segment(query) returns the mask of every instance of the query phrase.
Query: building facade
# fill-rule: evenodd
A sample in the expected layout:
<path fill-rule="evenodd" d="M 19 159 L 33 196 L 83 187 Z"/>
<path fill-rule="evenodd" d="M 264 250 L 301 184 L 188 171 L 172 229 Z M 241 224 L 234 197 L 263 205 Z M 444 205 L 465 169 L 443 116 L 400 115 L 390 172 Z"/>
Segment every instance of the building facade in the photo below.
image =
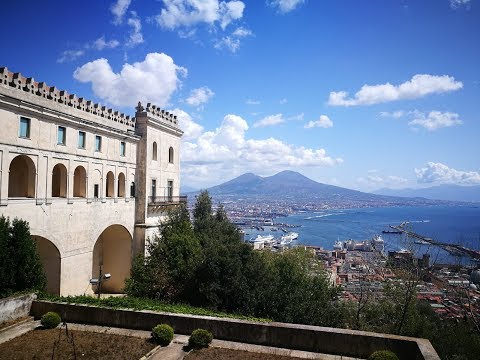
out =
<path fill-rule="evenodd" d="M 121 292 L 129 274 L 133 256 L 144 252 L 146 239 L 154 234 L 167 208 L 187 200 L 179 196 L 180 180 L 179 150 L 182 132 L 174 115 L 153 105 L 138 103 L 134 118 L 108 108 L 15 73 L 3 67 L 0 72 L 0 214 L 13 218 L 21 218 L 28 222 L 47 276 L 48 291 L 55 294 L 68 295 L 90 293 L 96 290 L 89 279 L 98 278 L 100 271 L 111 274 L 111 278 L 102 284 L 102 292 Z"/>

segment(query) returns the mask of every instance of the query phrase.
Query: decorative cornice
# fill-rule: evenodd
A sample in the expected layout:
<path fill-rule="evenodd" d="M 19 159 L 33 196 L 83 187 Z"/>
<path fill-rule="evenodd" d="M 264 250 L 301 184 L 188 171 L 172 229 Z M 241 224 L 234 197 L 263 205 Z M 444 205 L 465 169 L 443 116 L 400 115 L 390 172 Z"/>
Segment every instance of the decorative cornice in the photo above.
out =
<path fill-rule="evenodd" d="M 145 109 L 139 101 L 136 110 L 136 117 L 147 116 L 154 119 L 167 124 L 171 126 L 178 127 L 178 123 L 177 116 L 161 108 L 151 104 L 152 103 L 147 103 Z"/>
<path fill-rule="evenodd" d="M 78 97 L 74 94 L 69 94 L 67 91 L 58 89 L 54 86 L 49 86 L 44 82 L 37 82 L 31 77 L 27 78 L 20 73 L 14 73 L 10 71 L 5 67 L 0 67 L 0 85 L 12 89 L 29 93 L 54 102 L 58 104 L 62 104 L 97 116 L 103 119 L 107 119 L 124 125 L 133 130 L 135 129 L 135 119 L 123 113 L 86 99 L 82 97 Z"/>

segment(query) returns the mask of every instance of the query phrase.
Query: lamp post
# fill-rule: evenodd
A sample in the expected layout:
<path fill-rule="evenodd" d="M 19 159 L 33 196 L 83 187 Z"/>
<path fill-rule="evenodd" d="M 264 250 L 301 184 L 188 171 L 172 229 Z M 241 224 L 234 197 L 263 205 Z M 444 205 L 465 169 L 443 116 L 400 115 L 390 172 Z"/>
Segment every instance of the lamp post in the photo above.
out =
<path fill-rule="evenodd" d="M 102 265 L 100 265 L 99 268 L 99 277 L 90 279 L 90 284 L 95 285 L 97 285 L 97 298 L 100 299 L 102 283 L 105 281 L 109 280 L 111 278 L 111 274 L 109 273 L 102 274 Z"/>

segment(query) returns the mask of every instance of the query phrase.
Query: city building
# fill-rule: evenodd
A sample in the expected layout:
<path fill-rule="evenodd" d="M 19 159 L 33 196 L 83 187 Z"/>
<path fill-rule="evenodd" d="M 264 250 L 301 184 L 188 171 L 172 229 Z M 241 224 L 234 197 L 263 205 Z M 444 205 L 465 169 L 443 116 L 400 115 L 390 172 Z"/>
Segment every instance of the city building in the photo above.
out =
<path fill-rule="evenodd" d="M 133 256 L 144 252 L 146 239 L 153 235 L 166 209 L 187 200 L 179 195 L 180 182 L 179 149 L 182 132 L 179 128 L 176 116 L 151 104 L 143 106 L 139 101 L 134 118 L 35 80 L 0 66 L 0 214 L 13 218 L 17 217 L 28 221 L 47 275 L 48 289 L 51 293 L 64 295 L 90 293 L 97 289 L 89 281 L 99 277 L 100 270 L 112 276 L 102 284 L 102 292 L 121 292 L 129 274 Z"/>

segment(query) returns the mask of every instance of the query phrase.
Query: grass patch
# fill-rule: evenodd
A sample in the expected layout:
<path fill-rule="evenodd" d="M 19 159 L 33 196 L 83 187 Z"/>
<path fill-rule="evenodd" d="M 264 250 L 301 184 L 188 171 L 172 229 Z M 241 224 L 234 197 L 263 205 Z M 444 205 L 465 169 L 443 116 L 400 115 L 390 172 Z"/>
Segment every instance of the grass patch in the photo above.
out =
<path fill-rule="evenodd" d="M 210 316 L 222 318 L 229 318 L 261 322 L 271 322 L 271 319 L 257 318 L 238 314 L 226 313 L 204 308 L 196 307 L 184 304 L 177 304 L 167 303 L 152 299 L 145 298 L 125 297 L 112 297 L 99 299 L 95 297 L 82 295 L 80 296 L 69 296 L 65 297 L 43 294 L 38 294 L 38 300 L 44 300 L 56 302 L 62 302 L 72 304 L 79 304 L 92 305 L 102 307 L 119 309 L 147 310 L 173 313 L 206 316 Z"/>

